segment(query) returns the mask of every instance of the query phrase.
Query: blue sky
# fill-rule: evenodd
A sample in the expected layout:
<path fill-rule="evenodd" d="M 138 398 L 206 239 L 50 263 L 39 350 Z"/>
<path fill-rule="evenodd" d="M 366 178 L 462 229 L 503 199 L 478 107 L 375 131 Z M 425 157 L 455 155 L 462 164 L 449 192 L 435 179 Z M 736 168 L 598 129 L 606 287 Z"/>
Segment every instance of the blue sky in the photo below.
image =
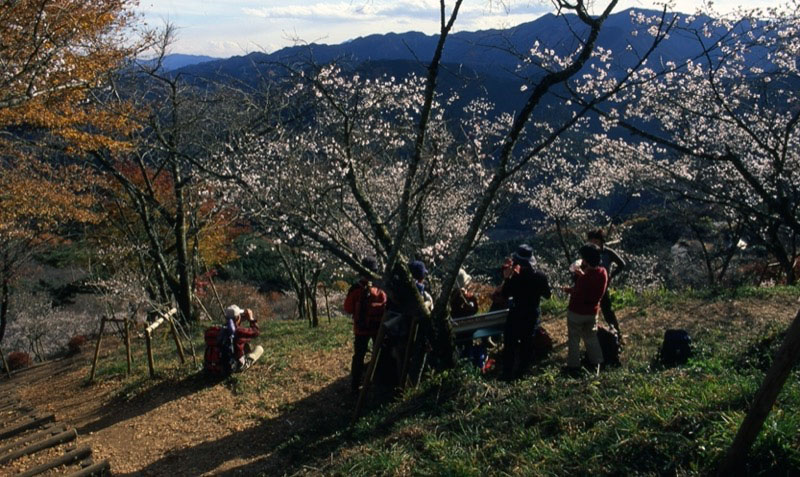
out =
<path fill-rule="evenodd" d="M 149 25 L 158 26 L 167 21 L 178 26 L 178 36 L 171 52 L 227 57 L 257 51 L 271 52 L 296 43 L 338 43 L 375 33 L 421 31 L 430 34 L 438 31 L 438 0 L 171 0 L 141 0 L 138 8 Z M 493 28 L 504 28 L 531 21 L 552 10 L 550 1 L 512 0 L 465 0 L 456 25 L 456 31 L 472 31 Z M 650 0 L 622 0 L 616 11 L 632 6 L 654 8 Z M 676 10 L 692 13 L 700 3 L 683 0 L 677 2 Z M 726 11 L 741 3 L 730 0 L 718 0 L 714 4 L 719 11 Z M 760 0 L 748 0 L 747 5 L 775 5 L 776 1 Z"/>

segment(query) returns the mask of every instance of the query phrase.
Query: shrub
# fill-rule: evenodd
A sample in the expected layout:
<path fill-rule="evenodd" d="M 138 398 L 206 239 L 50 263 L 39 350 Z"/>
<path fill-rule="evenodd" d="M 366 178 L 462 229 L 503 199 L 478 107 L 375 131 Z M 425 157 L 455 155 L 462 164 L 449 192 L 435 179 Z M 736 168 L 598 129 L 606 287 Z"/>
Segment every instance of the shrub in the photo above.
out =
<path fill-rule="evenodd" d="M 223 307 L 235 304 L 241 308 L 246 309 L 252 309 L 257 319 L 261 320 L 271 318 L 274 316 L 268 300 L 266 296 L 258 291 L 256 287 L 237 281 L 224 281 L 220 280 L 214 283 Z M 213 321 L 222 321 L 222 312 L 213 291 L 206 294 L 202 299 L 203 304 L 207 311 L 211 314 L 210 319 Z"/>
<path fill-rule="evenodd" d="M 339 292 L 346 292 L 350 289 L 350 284 L 347 282 L 343 280 L 336 280 L 331 283 L 330 288 Z"/>
<path fill-rule="evenodd" d="M 21 351 L 16 351 L 9 353 L 7 364 L 11 370 L 15 370 L 24 368 L 29 366 L 32 364 L 32 360 L 29 354 L 25 352 Z"/>
<path fill-rule="evenodd" d="M 67 345 L 68 351 L 68 355 L 70 356 L 81 353 L 83 347 L 87 342 L 87 338 L 83 335 L 75 335 L 68 341 Z"/>

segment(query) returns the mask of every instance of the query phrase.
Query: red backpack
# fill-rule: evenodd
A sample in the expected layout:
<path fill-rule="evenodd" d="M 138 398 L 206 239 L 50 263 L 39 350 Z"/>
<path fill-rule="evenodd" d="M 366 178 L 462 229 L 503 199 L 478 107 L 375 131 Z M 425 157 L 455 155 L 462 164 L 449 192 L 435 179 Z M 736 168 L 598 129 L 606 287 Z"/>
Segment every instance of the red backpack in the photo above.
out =
<path fill-rule="evenodd" d="M 207 329 L 204 334 L 205 344 L 206 344 L 204 356 L 204 370 L 208 375 L 221 376 L 226 374 L 222 356 L 222 349 L 219 345 L 219 335 L 222 329 L 220 326 L 214 326 Z"/>
<path fill-rule="evenodd" d="M 352 286 L 349 292 L 345 304 L 345 310 L 349 313 L 353 314 L 355 330 L 357 334 L 376 334 L 386 310 L 387 298 L 385 292 L 379 288 L 371 285 L 370 283 L 360 283 Z"/>

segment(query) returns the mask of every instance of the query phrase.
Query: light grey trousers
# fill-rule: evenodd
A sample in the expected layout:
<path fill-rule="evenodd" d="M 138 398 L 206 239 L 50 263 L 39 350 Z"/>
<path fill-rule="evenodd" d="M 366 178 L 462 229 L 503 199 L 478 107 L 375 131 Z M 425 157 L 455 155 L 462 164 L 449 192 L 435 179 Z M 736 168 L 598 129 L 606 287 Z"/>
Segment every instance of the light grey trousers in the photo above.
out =
<path fill-rule="evenodd" d="M 597 335 L 597 315 L 586 315 L 578 314 L 568 310 L 567 314 L 568 346 L 567 367 L 580 367 L 580 341 L 583 340 L 586 346 L 588 358 L 591 364 L 596 365 L 603 362 L 602 352 Z"/>

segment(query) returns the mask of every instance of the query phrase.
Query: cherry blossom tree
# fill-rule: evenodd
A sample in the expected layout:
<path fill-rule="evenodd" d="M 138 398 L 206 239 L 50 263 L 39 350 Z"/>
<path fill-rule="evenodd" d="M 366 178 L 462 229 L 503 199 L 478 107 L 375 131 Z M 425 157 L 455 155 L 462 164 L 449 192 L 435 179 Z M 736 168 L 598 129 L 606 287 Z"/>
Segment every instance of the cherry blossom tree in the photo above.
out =
<path fill-rule="evenodd" d="M 445 41 L 456 20 L 462 1 L 455 1 L 449 9 L 442 0 L 439 42 L 428 65 L 427 78 L 366 78 L 335 65 L 304 69 L 294 68 L 284 95 L 294 107 L 281 113 L 265 132 L 236 138 L 218 158 L 216 176 L 236 182 L 249 199 L 253 217 L 285 232 L 300 234 L 320 244 L 347 265 L 364 274 L 358 258 L 367 254 L 376 255 L 383 265 L 384 284 L 409 314 L 429 317 L 406 267 L 409 257 L 426 256 L 437 263 L 441 280 L 432 314 L 435 348 L 443 365 L 452 364 L 452 343 L 447 318 L 447 302 L 459 267 L 493 221 L 501 199 L 522 189 L 525 171 L 539 169 L 550 160 L 549 150 L 594 107 L 620 89 L 671 27 L 668 23 L 661 24 L 649 50 L 627 71 L 612 79 L 603 65 L 611 60 L 611 52 L 594 48 L 597 36 L 617 1 L 608 2 L 599 15 L 592 16 L 586 2 L 556 2 L 566 21 L 572 22 L 571 53 L 559 55 L 544 39 L 534 44 L 519 69 L 520 87 L 528 96 L 518 111 L 496 111 L 494 105 L 481 99 L 467 105 L 458 124 L 446 113 L 455 98 L 438 92 L 437 81 Z M 570 80 L 584 84 L 585 104 L 543 101 L 552 90 Z"/>
<path fill-rule="evenodd" d="M 687 194 L 696 200 L 720 205 L 734 211 L 762 235 L 763 241 L 776 244 L 772 251 L 784 263 L 789 281 L 794 279 L 790 265 L 796 255 L 796 249 L 786 250 L 786 240 L 793 244 L 800 229 L 800 105 L 798 63 L 800 56 L 800 19 L 797 0 L 763 10 L 739 10 L 728 16 L 709 11 L 707 16 L 684 18 L 678 31 L 695 41 L 700 54 L 683 63 L 670 62 L 638 71 L 631 86 L 615 98 L 618 102 L 596 108 L 608 130 L 621 128 L 630 133 L 630 137 L 599 137 L 598 151 L 627 164 L 630 173 L 655 175 L 659 180 L 684 187 Z M 785 340 L 756 397 L 722 465 L 720 476 L 740 471 L 748 450 L 758 433 L 800 352 L 800 316 L 799 312 L 788 330 Z"/>

